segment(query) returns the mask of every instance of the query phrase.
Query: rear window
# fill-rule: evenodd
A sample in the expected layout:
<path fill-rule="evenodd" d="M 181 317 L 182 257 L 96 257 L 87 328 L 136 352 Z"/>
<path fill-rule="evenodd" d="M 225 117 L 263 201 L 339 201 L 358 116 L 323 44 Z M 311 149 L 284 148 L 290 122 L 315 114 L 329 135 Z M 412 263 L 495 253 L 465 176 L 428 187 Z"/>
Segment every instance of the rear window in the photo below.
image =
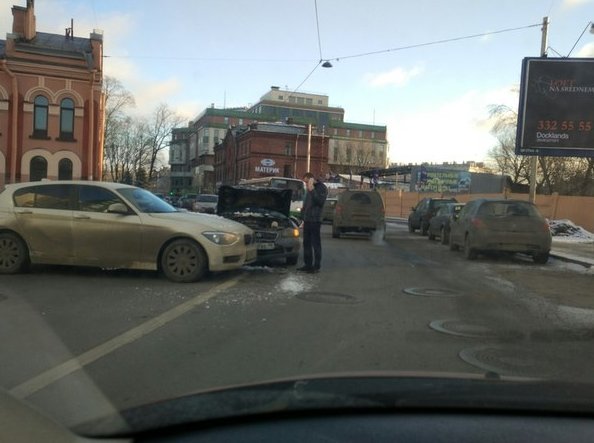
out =
<path fill-rule="evenodd" d="M 201 195 L 196 198 L 197 203 L 198 202 L 217 203 L 218 199 L 218 196 L 214 195 Z"/>
<path fill-rule="evenodd" d="M 535 207 L 527 203 L 519 202 L 488 202 L 481 205 L 477 215 L 498 217 L 515 216 L 523 216 L 538 217 L 539 214 Z"/>
<path fill-rule="evenodd" d="M 373 203 L 369 195 L 365 193 L 353 193 L 349 199 L 351 203 L 352 202 L 359 204 L 369 204 Z"/>

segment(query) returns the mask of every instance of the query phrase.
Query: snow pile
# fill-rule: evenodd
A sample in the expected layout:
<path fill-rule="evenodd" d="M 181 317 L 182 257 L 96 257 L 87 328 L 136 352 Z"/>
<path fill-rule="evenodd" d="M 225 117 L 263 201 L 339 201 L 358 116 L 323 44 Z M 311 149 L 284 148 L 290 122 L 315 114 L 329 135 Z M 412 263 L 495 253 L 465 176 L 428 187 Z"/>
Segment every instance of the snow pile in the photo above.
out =
<path fill-rule="evenodd" d="M 578 226 L 569 220 L 564 219 L 562 220 L 549 220 L 549 224 L 552 236 L 559 239 L 583 242 L 594 242 L 594 234 L 590 233 L 580 226 Z"/>

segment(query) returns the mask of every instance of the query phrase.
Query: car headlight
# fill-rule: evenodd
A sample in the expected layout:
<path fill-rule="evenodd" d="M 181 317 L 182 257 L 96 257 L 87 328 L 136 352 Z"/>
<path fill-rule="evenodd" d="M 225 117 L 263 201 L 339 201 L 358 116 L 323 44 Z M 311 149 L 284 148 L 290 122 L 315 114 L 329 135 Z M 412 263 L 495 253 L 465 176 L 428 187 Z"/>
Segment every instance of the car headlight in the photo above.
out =
<path fill-rule="evenodd" d="M 284 230 L 283 235 L 285 237 L 291 237 L 295 238 L 299 237 L 300 233 L 298 228 L 288 228 Z"/>
<path fill-rule="evenodd" d="M 240 237 L 239 235 L 231 233 L 223 232 L 210 231 L 208 232 L 203 232 L 202 235 L 214 243 L 218 245 L 230 245 L 234 244 L 239 241 Z"/>

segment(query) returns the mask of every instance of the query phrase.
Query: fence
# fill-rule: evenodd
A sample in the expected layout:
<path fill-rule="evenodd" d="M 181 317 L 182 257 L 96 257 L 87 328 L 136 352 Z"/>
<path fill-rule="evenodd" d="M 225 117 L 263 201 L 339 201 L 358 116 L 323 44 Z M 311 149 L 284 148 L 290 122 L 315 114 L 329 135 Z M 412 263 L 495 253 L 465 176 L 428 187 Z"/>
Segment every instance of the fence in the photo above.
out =
<path fill-rule="evenodd" d="M 594 197 L 561 196 L 557 194 L 551 195 L 537 195 L 535 203 L 543 215 L 550 219 L 568 219 L 590 232 L 594 232 Z M 422 198 L 429 197 L 440 198 L 443 194 L 433 193 L 424 193 L 397 191 L 387 191 L 381 190 L 386 206 L 386 215 L 390 217 L 398 217 L 407 218 L 412 209 Z M 528 194 L 518 194 L 508 193 L 506 194 L 459 194 L 454 197 L 460 202 L 466 202 L 479 198 L 502 198 L 523 200 L 528 201 Z"/>

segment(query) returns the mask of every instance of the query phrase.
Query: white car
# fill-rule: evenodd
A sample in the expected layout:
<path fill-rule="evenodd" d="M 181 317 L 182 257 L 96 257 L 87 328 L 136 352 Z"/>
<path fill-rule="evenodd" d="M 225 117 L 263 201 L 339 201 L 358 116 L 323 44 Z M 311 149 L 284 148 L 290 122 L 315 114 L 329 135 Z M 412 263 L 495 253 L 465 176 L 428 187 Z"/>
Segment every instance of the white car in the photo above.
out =
<path fill-rule="evenodd" d="M 160 270 L 173 282 L 193 282 L 202 278 L 207 271 L 222 271 L 236 269 L 257 259 L 257 251 L 253 231 L 244 225 L 221 217 L 179 211 L 150 192 L 137 187 L 116 183 L 81 181 L 49 181 L 7 185 L 0 195 L 0 274 L 17 273 L 31 263 L 94 266 L 105 268 L 120 268 Z"/>

